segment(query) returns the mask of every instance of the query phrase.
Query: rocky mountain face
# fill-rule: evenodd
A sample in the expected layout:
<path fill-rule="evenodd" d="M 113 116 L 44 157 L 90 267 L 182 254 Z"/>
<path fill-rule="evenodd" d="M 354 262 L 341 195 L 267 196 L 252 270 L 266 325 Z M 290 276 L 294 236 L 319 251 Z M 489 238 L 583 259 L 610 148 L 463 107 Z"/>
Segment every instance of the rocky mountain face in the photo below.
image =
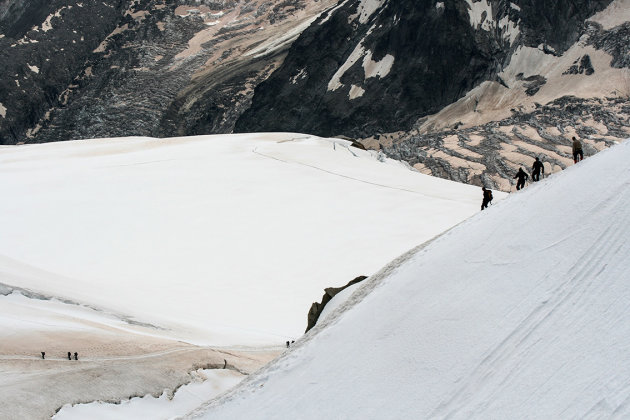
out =
<path fill-rule="evenodd" d="M 566 145 L 573 134 L 583 139 L 588 154 L 629 136 L 627 104 L 630 93 L 630 0 L 443 0 L 150 0 L 82 1 L 0 0 L 0 144 L 133 135 L 166 136 L 255 131 L 288 131 L 330 136 L 344 136 L 409 163 L 422 172 L 455 180 L 508 190 L 510 174 L 520 166 L 530 166 L 534 156 L 541 156 L 551 172 L 573 163 Z"/>
<path fill-rule="evenodd" d="M 419 118 L 436 113 L 446 106 L 455 102 L 484 81 L 493 81 L 504 84 L 500 75 L 518 48 L 539 46 L 549 55 L 561 55 L 579 39 L 585 19 L 608 6 L 611 0 L 546 2 L 542 1 L 486 1 L 458 0 L 441 2 L 427 1 L 352 0 L 342 2 L 337 9 L 322 16 L 294 43 L 286 60 L 274 74 L 257 88 L 254 102 L 237 123 L 237 131 L 295 131 L 299 129 L 325 136 L 344 135 L 354 137 L 364 137 L 379 131 L 410 130 Z M 530 80 L 532 91 L 544 82 L 540 79 Z"/>
<path fill-rule="evenodd" d="M 630 136 L 627 104 L 630 93 L 629 56 L 630 1 L 548 1 L 463 0 L 459 1 L 346 1 L 320 17 L 293 45 L 282 66 L 257 87 L 252 105 L 237 122 L 236 131 L 304 131 L 326 136 L 346 136 L 361 141 L 366 147 L 383 150 L 388 156 L 406 161 L 422 172 L 467 183 L 509 190 L 511 176 L 521 166 L 530 167 L 536 155 L 543 158 L 549 171 L 557 171 L 572 163 L 569 139 L 574 135 L 583 139 L 588 154 Z"/>
<path fill-rule="evenodd" d="M 332 0 L 196 0 L 184 1 L 150 0 L 81 1 L 1 0 L 0 8 L 0 144 L 135 135 L 165 136 L 231 132 L 237 118 L 250 103 L 254 87 L 268 76 L 282 61 L 290 44 L 316 15 L 333 4 Z"/>

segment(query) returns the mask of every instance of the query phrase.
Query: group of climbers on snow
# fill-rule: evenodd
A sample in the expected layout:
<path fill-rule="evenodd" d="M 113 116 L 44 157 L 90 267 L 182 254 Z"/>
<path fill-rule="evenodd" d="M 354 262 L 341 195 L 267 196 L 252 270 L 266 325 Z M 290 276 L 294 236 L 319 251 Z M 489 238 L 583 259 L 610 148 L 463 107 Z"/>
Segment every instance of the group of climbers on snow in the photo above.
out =
<path fill-rule="evenodd" d="M 70 352 L 68 352 L 67 355 L 68 360 L 72 360 L 72 353 Z M 74 360 L 78 360 L 78 352 L 74 352 Z M 41 358 L 44 359 L 46 354 L 43 350 L 41 353 Z"/>
<path fill-rule="evenodd" d="M 581 142 L 576 137 L 572 137 L 572 151 L 574 162 L 575 164 L 584 159 L 584 156 Z M 537 156 L 532 166 L 532 172 L 531 177 L 533 182 L 538 182 L 540 179 L 540 174 L 544 175 L 544 165 Z M 529 176 L 521 166 L 513 179 L 517 179 L 516 189 L 519 190 L 525 187 L 525 184 Z M 484 187 L 482 187 L 483 199 L 481 207 L 481 210 L 485 210 L 491 202 L 493 198 L 491 190 Z"/>

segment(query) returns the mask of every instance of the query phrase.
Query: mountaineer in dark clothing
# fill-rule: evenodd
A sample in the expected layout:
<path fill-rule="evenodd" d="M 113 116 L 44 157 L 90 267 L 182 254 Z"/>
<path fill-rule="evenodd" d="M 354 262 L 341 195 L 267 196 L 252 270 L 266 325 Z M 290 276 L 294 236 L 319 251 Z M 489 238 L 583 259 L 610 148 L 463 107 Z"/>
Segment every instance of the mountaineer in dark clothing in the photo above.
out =
<path fill-rule="evenodd" d="M 519 170 L 515 176 L 514 177 L 515 179 L 519 179 L 517 181 L 516 189 L 519 190 L 525 186 L 525 182 L 528 178 L 528 176 L 523 169 L 524 168 L 519 168 Z"/>
<path fill-rule="evenodd" d="M 78 360 L 78 353 L 76 352 L 74 352 L 74 360 Z"/>
<path fill-rule="evenodd" d="M 581 160 L 583 160 L 584 156 L 582 148 L 582 145 L 580 141 L 575 138 L 577 137 L 572 137 L 573 142 L 572 147 L 573 156 L 574 160 L 574 164 Z"/>
<path fill-rule="evenodd" d="M 541 171 L 544 177 L 544 166 L 542 162 L 540 161 L 538 157 L 536 157 L 532 167 L 532 180 L 535 182 L 539 181 L 540 177 L 540 176 Z"/>
<path fill-rule="evenodd" d="M 491 202 L 493 198 L 492 191 L 489 189 L 484 188 L 486 187 L 482 187 L 483 195 L 483 199 L 481 207 L 481 210 L 483 210 L 488 207 L 488 206 Z"/>
<path fill-rule="evenodd" d="M 72 359 L 71 354 L 71 352 L 68 352 L 67 354 L 68 360 L 71 360 Z"/>

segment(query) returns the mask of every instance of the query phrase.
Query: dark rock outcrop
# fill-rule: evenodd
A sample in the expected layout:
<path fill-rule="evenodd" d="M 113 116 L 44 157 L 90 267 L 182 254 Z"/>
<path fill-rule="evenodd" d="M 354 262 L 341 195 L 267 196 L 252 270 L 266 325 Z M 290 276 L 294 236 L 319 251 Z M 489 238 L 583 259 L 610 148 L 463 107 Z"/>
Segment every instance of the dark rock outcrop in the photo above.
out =
<path fill-rule="evenodd" d="M 593 75 L 594 71 L 589 55 L 583 55 L 580 59 L 576 60 L 570 68 L 562 74 L 580 74 Z"/>
<path fill-rule="evenodd" d="M 359 276 L 352 280 L 344 286 L 336 288 L 326 288 L 324 294 L 320 303 L 314 302 L 311 307 L 308 313 L 307 320 L 307 327 L 305 333 L 315 326 L 323 310 L 327 303 L 331 301 L 334 296 L 348 287 L 364 280 L 368 277 L 364 276 Z"/>
<path fill-rule="evenodd" d="M 27 140 L 27 133 L 35 135 L 34 130 L 38 123 L 46 114 L 86 68 L 86 60 L 106 36 L 115 29 L 123 10 L 122 1 L 105 3 L 97 0 L 85 0 L 69 4 L 65 1 L 8 0 L 0 4 L 0 33 L 5 36 L 0 37 L 0 102 L 6 109 L 4 117 L 0 117 L 0 144 L 12 144 Z"/>
<path fill-rule="evenodd" d="M 254 87 L 267 77 L 282 61 L 292 40 L 286 33 L 298 35 L 302 25 L 330 5 L 335 0 L 251 0 L 246 2 L 193 0 L 119 0 L 107 2 L 88 0 L 53 1 L 29 0 L 0 0 L 0 144 L 138 135 L 160 137 L 231 132 L 237 119 L 250 104 Z"/>
<path fill-rule="evenodd" d="M 497 75 L 510 62 L 511 54 L 518 46 L 541 47 L 547 54 L 560 55 L 576 42 L 585 29 L 585 20 L 609 4 L 611 0 L 563 0 L 551 3 L 546 1 L 456 0 L 441 2 L 422 0 L 381 1 L 381 6 L 370 14 L 366 12 L 360 0 L 341 2 L 339 7 L 318 20 L 293 44 L 283 65 L 256 89 L 252 105 L 238 120 L 234 131 L 300 131 L 324 136 L 345 135 L 352 137 L 365 137 L 380 132 L 409 131 L 419 118 L 434 113 L 457 100 L 483 81 L 499 80 Z M 528 89 L 532 95 L 541 87 L 538 81 Z M 374 67 L 381 69 L 381 73 L 375 72 Z"/>

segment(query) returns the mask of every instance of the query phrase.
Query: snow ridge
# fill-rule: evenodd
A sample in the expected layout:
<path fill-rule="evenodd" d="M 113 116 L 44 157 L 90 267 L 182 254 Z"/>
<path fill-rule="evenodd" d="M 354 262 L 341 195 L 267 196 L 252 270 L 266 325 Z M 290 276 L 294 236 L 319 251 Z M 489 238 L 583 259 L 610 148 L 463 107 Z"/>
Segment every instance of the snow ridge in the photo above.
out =
<path fill-rule="evenodd" d="M 630 310 L 626 304 L 630 297 L 629 226 L 630 198 L 626 188 L 630 182 L 630 142 L 625 142 L 529 187 L 455 227 L 434 240 L 400 257 L 357 289 L 345 303 L 281 357 L 220 400 L 207 403 L 187 418 L 246 418 L 254 415 L 268 419 L 281 418 L 288 413 L 299 413 L 302 419 L 331 418 L 547 418 L 622 417 L 630 415 Z"/>

